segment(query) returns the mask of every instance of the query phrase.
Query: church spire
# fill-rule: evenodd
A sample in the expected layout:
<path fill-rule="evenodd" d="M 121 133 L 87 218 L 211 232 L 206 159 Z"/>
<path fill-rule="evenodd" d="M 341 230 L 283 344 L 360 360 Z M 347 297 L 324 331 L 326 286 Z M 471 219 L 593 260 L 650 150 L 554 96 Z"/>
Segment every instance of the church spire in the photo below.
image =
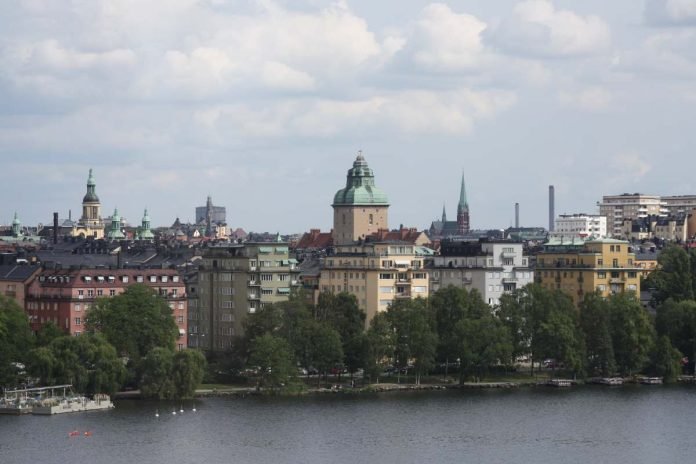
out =
<path fill-rule="evenodd" d="M 447 221 L 446 212 L 445 204 L 443 202 L 442 219 L 441 218 L 442 223 L 445 223 Z"/>
<path fill-rule="evenodd" d="M 464 172 L 462 172 L 461 182 L 460 197 L 458 207 L 458 209 L 467 210 L 468 210 L 468 203 L 466 193 L 465 180 L 464 176 Z"/>

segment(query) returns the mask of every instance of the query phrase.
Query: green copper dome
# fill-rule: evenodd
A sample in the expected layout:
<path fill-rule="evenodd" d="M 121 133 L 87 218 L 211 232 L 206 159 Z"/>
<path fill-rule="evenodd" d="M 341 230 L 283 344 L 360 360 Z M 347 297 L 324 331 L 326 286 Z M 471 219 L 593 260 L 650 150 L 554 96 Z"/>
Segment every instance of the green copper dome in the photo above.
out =
<path fill-rule="evenodd" d="M 89 175 L 87 183 L 87 192 L 83 199 L 83 203 L 90 202 L 99 202 L 99 199 L 97 195 L 95 190 L 96 188 L 96 184 L 95 180 L 93 176 L 92 169 L 89 170 Z"/>
<path fill-rule="evenodd" d="M 338 191 L 334 197 L 333 206 L 371 205 L 388 206 L 388 199 L 385 193 L 374 185 L 374 175 L 361 153 L 360 153 L 353 164 L 353 168 L 348 171 L 347 178 L 346 187 Z"/>

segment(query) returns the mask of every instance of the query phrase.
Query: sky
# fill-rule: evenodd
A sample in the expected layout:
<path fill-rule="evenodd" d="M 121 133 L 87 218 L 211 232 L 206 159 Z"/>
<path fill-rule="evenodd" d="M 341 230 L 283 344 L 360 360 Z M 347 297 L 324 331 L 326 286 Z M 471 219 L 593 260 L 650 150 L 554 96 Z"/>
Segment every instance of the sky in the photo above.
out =
<path fill-rule="evenodd" d="M 548 226 L 548 185 L 556 185 L 556 213 L 596 213 L 601 195 L 628 192 L 655 194 L 696 194 L 696 0 L 473 1 L 367 0 L 2 0 L 0 8 L 0 223 L 9 224 L 16 210 L 24 224 L 51 223 L 53 211 L 79 218 L 89 168 L 93 168 L 104 217 L 115 209 L 136 225 L 148 207 L 154 227 L 194 219 L 194 211 L 210 194 L 215 205 L 226 206 L 228 226 L 247 230 L 292 233 L 332 226 L 332 195 L 345 185 L 345 175 L 360 149 L 390 201 L 390 226 L 428 227 L 446 205 L 448 218 L 455 219 L 461 174 L 465 174 L 472 228 L 506 228 L 514 222 L 514 204 L 519 201 L 521 226 Z"/>

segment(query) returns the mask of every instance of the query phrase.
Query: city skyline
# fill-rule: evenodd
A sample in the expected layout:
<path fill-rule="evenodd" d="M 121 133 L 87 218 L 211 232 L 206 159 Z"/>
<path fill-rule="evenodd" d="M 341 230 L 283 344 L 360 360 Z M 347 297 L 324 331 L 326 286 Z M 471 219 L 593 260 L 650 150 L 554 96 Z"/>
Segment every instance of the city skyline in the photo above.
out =
<path fill-rule="evenodd" d="M 544 226 L 547 222 L 547 185 L 556 187 L 556 213 L 596 213 L 601 195 L 639 192 L 658 195 L 694 193 L 690 147 L 696 144 L 690 121 L 696 119 L 696 57 L 696 9 L 689 0 L 586 2 L 554 1 L 448 2 L 440 3 L 416 1 L 398 7 L 366 1 L 200 1 L 152 2 L 145 6 L 124 0 L 58 4 L 16 0 L 0 5 L 0 98 L 0 154 L 6 174 L 0 193 L 11 200 L 0 213 L 0 223 L 9 224 L 16 209 L 24 225 L 49 224 L 54 211 L 76 218 L 88 169 L 93 167 L 105 214 L 116 208 L 135 225 L 147 206 L 155 227 L 193 219 L 193 210 L 210 194 L 216 205 L 226 206 L 228 225 L 255 231 L 303 232 L 312 227 L 331 229 L 331 200 L 360 148 L 375 173 L 377 185 L 390 196 L 390 227 L 411 226 L 424 229 L 440 215 L 444 201 L 448 216 L 455 216 L 461 170 L 465 172 L 472 228 L 503 228 L 514 224 L 514 205 L 519 202 L 521 226 Z"/>

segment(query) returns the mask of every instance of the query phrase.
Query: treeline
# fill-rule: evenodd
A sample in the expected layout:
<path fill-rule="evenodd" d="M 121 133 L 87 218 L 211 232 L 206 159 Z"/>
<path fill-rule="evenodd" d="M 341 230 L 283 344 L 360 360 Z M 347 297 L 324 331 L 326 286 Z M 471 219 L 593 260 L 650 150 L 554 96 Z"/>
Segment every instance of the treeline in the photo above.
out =
<path fill-rule="evenodd" d="M 426 299 L 398 300 L 373 318 L 367 331 L 363 330 L 365 318 L 354 297 L 348 294 L 322 294 L 316 307 L 307 306 L 301 297 L 293 297 L 287 302 L 268 306 L 249 316 L 245 337 L 237 340 L 228 358 L 236 369 L 257 371 L 260 386 L 274 388 L 285 385 L 300 372 L 315 371 L 325 375 L 342 364 L 352 374 L 361 369 L 367 381 L 378 382 L 386 370 L 406 371 L 413 374 L 416 383 L 436 369 L 457 371 L 460 381 L 486 376 L 493 366 L 514 366 L 519 359 L 527 358 L 533 375 L 535 366 L 548 359 L 571 375 L 578 377 L 647 374 L 661 376 L 672 382 L 684 370 L 686 358 L 691 360 L 690 370 L 696 357 L 696 253 L 688 253 L 678 246 L 665 249 L 660 259 L 660 267 L 645 284 L 654 287 L 656 316 L 651 315 L 632 292 L 603 298 L 597 294 L 588 294 L 577 309 L 568 295 L 533 284 L 503 296 L 498 307 L 490 308 L 477 292 L 453 287 L 441 289 Z"/>
<path fill-rule="evenodd" d="M 131 285 L 123 294 L 114 297 L 98 299 L 87 314 L 86 330 L 82 335 L 75 337 L 66 334 L 52 323 L 45 324 L 35 337 L 31 331 L 26 315 L 12 299 L 0 298 L 0 385 L 17 386 L 38 381 L 38 385 L 72 384 L 78 392 L 90 395 L 101 393 L 111 394 L 125 387 L 139 389 L 144 397 L 164 399 L 191 397 L 202 379 L 205 368 L 205 357 L 197 350 L 175 351 L 178 329 L 167 302 L 145 285 Z"/>

